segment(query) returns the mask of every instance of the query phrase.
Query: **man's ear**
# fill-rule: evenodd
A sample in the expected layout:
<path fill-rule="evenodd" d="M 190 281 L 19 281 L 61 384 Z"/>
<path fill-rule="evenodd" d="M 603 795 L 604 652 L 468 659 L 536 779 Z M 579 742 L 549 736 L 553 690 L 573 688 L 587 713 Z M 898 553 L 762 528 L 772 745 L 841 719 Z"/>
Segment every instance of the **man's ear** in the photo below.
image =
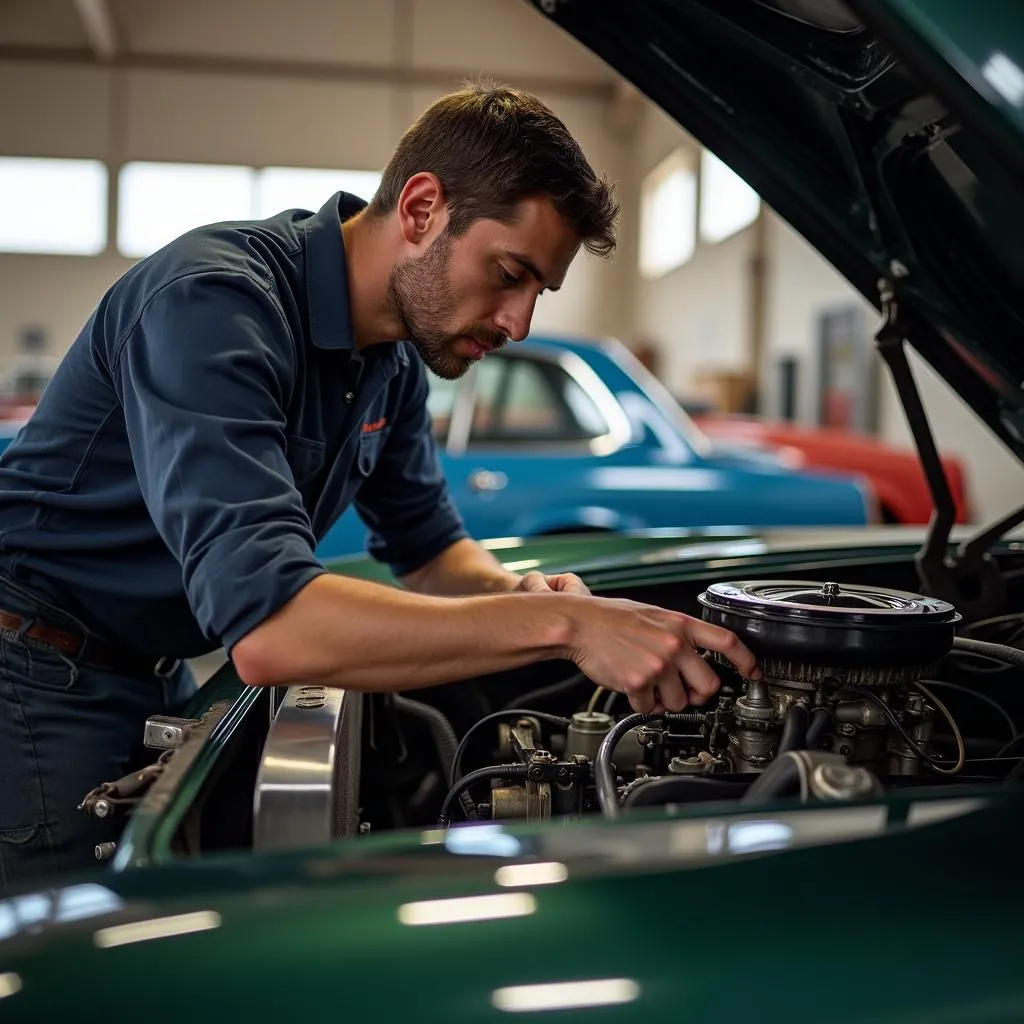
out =
<path fill-rule="evenodd" d="M 447 224 L 447 206 L 443 186 L 437 176 L 429 172 L 419 172 L 407 180 L 398 198 L 396 213 L 400 232 L 404 240 L 414 246 L 430 245 Z"/>

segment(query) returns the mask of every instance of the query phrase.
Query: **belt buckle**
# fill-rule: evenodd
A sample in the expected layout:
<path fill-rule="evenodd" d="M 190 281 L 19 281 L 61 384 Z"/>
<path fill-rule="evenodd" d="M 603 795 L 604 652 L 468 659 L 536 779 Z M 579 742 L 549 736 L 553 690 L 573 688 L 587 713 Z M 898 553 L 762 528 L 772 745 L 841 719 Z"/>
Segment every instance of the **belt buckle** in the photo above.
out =
<path fill-rule="evenodd" d="M 174 675 L 177 671 L 181 664 L 181 659 L 175 659 L 165 656 L 161 656 L 157 661 L 154 667 L 153 672 L 156 677 L 162 679 L 167 679 Z"/>

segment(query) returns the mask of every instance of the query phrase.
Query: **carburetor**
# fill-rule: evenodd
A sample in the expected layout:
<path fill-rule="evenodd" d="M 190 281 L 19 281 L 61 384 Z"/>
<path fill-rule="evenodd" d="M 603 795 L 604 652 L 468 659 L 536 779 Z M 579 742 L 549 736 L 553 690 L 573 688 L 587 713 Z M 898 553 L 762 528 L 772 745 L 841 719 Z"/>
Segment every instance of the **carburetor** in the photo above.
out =
<path fill-rule="evenodd" d="M 710 737 L 727 736 L 724 754 L 733 772 L 760 772 L 780 754 L 797 748 L 819 749 L 823 746 L 878 774 L 916 774 L 920 763 L 893 728 L 874 695 L 901 717 L 904 729 L 919 747 L 931 738 L 934 710 L 911 685 L 930 676 L 952 646 L 959 615 L 947 602 L 919 595 L 867 586 L 801 581 L 758 581 L 712 584 L 699 597 L 705 620 L 736 632 L 758 657 L 763 677 L 745 681 L 742 696 L 720 700 Z"/>

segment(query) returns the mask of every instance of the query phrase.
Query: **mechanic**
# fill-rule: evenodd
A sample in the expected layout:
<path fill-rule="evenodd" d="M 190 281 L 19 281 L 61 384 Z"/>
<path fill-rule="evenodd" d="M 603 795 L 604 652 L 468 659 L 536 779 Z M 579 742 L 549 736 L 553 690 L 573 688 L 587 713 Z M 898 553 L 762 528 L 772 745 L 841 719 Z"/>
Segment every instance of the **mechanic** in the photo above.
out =
<path fill-rule="evenodd" d="M 195 687 L 183 660 L 224 647 L 243 681 L 260 687 L 315 682 L 363 690 L 408 690 L 557 658 L 572 659 L 595 683 L 626 693 L 636 710 L 678 709 L 712 695 L 719 682 L 695 647 L 724 652 L 745 675 L 756 672 L 753 656 L 731 633 L 682 614 L 628 601 L 595 598 L 576 576 L 515 575 L 466 534 L 439 470 L 427 404 L 427 370 L 454 379 L 487 353 L 527 335 L 538 295 L 559 288 L 579 248 L 604 257 L 614 250 L 617 204 L 563 124 L 537 98 L 484 82 L 438 100 L 402 137 L 370 205 L 340 192 L 316 213 L 292 210 L 263 221 L 219 224 L 191 231 L 135 265 L 109 289 L 61 363 L 33 415 L 0 462 L 0 880 L 6 886 L 93 864 L 94 845 L 116 838 L 120 827 L 77 810 L 86 792 L 152 761 L 140 744 L 148 715 L 176 713 Z M 329 573 L 314 555 L 317 542 L 351 502 L 371 529 L 371 553 L 389 565 L 405 587 L 386 586 Z"/>

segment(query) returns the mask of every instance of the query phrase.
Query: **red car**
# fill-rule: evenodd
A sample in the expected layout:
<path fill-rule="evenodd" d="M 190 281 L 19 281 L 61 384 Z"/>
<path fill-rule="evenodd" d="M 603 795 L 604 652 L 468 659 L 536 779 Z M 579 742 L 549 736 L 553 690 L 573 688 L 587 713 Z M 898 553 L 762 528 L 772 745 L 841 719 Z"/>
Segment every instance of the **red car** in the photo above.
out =
<path fill-rule="evenodd" d="M 820 468 L 859 474 L 870 481 L 877 499 L 882 520 L 891 523 L 927 523 L 931 515 L 933 503 L 927 483 L 916 453 L 885 444 L 872 437 L 834 428 L 807 428 L 786 422 L 736 415 L 702 414 L 693 417 L 705 433 L 714 441 L 773 449 L 795 467 Z M 942 459 L 955 505 L 957 523 L 970 522 L 971 516 L 964 466 L 958 458 L 946 455 Z"/>

